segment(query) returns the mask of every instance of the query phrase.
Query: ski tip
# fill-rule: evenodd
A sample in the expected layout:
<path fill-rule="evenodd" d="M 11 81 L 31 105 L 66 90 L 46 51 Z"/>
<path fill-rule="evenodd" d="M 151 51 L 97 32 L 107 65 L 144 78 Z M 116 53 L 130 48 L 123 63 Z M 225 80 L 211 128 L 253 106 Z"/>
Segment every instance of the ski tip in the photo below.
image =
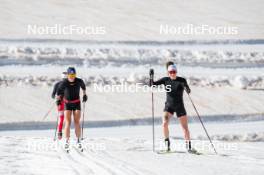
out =
<path fill-rule="evenodd" d="M 160 150 L 155 152 L 158 154 L 164 154 L 177 153 L 185 153 L 187 152 L 178 151 L 174 150 L 176 151 L 169 150 L 171 151 L 165 150 Z"/>
<path fill-rule="evenodd" d="M 160 150 L 155 152 L 158 154 L 164 154 L 179 153 L 186 153 L 184 154 L 188 153 L 187 154 L 202 155 L 203 154 L 197 151 L 195 152 L 182 151 L 178 150 L 169 150 L 171 151 L 165 150 Z"/>
<path fill-rule="evenodd" d="M 200 155 L 202 155 L 202 153 L 198 152 L 193 153 L 191 152 L 188 154 Z"/>
<path fill-rule="evenodd" d="M 187 153 L 197 155 L 201 155 L 203 153 L 201 153 L 196 150 L 188 150 Z"/>

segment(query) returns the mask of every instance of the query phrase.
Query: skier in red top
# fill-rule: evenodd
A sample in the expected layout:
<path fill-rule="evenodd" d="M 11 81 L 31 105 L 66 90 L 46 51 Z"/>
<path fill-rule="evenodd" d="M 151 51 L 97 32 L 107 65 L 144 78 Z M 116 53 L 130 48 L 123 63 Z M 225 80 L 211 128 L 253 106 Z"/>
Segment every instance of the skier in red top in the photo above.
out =
<path fill-rule="evenodd" d="M 58 134 L 57 134 L 59 141 L 62 137 L 62 131 L 64 119 L 64 103 L 65 102 L 61 101 L 60 104 L 57 104 L 57 108 L 59 115 L 58 128 Z M 52 94 L 52 98 L 54 99 L 55 98 L 58 91 L 58 89 L 60 85 L 63 81 L 63 79 L 67 78 L 67 72 L 63 72 L 62 75 L 62 81 L 57 82 L 54 86 Z"/>

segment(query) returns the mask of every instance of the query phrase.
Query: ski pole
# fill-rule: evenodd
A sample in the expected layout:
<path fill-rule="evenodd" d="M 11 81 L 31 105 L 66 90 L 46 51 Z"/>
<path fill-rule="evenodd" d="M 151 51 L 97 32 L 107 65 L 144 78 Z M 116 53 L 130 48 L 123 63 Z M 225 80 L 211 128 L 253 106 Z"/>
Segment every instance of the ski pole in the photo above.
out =
<path fill-rule="evenodd" d="M 60 112 L 58 111 L 57 119 L 56 124 L 54 136 L 54 141 L 56 141 L 57 134 L 58 124 L 58 123 Z"/>
<path fill-rule="evenodd" d="M 153 142 L 153 152 L 155 152 L 155 126 L 154 121 L 155 123 L 154 118 L 154 96 L 152 91 L 152 128 Z"/>
<path fill-rule="evenodd" d="M 152 105 L 152 138 L 153 144 L 152 142 L 153 148 L 153 152 L 155 152 L 155 125 L 154 121 L 155 123 L 154 116 L 154 95 L 151 87 L 151 91 Z M 152 69 L 151 68 L 149 73 L 150 75 L 150 86 L 152 87 L 153 84 L 154 70 Z"/>
<path fill-rule="evenodd" d="M 52 105 L 42 119 L 43 122 L 49 114 L 56 105 L 56 103 L 53 103 Z"/>
<path fill-rule="evenodd" d="M 84 140 L 83 134 L 84 124 L 84 120 L 85 116 L 84 118 L 85 114 L 85 102 L 83 102 L 83 111 L 82 124 L 81 136 L 81 140 Z"/>
<path fill-rule="evenodd" d="M 195 106 L 189 93 L 186 91 L 191 102 L 194 109 L 195 110 L 200 122 L 201 122 L 203 128 L 211 144 L 212 148 L 213 148 L 215 153 L 217 154 L 217 152 L 214 146 L 208 133 L 206 128 L 205 127 L 203 122 Z"/>

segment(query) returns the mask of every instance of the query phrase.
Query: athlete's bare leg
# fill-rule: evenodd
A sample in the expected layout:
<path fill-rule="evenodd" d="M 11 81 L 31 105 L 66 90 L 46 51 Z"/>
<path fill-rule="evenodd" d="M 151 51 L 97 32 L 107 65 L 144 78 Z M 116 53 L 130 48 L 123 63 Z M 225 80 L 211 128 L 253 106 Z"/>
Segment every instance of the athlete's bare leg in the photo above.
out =
<path fill-rule="evenodd" d="M 65 110 L 65 133 L 66 141 L 68 141 L 70 137 L 70 133 L 71 119 L 71 115 L 72 111 L 68 110 Z"/>
<path fill-rule="evenodd" d="M 75 110 L 73 113 L 74 117 L 74 121 L 75 131 L 76 137 L 79 139 L 81 136 L 81 132 L 80 121 L 81 115 L 79 114 L 81 114 L 80 110 Z"/>
<path fill-rule="evenodd" d="M 179 117 L 179 120 L 182 127 L 184 133 L 184 137 L 186 141 L 190 141 L 190 133 L 188 127 L 188 120 L 186 115 Z"/>
<path fill-rule="evenodd" d="M 172 114 L 168 112 L 165 112 L 163 118 L 163 125 L 162 123 L 163 128 L 163 132 L 165 140 L 167 138 L 169 138 L 169 126 L 168 128 L 170 118 L 172 117 Z"/>

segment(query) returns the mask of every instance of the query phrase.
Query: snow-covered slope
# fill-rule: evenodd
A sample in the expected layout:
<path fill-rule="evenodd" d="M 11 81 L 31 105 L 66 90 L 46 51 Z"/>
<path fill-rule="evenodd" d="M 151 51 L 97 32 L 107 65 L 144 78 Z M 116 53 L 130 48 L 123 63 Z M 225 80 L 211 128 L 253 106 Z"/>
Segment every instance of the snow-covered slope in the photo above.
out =
<path fill-rule="evenodd" d="M 253 114 L 252 119 L 256 113 L 263 116 L 264 102 L 263 90 L 242 90 L 234 88 L 215 88 L 191 87 L 193 91 L 191 95 L 201 115 L 206 116 L 216 117 L 219 119 L 223 118 L 224 119 L 238 115 L 246 115 L 249 119 L 251 114 Z M 98 91 L 96 92 L 90 88 L 88 90 L 89 99 L 87 104 L 85 113 L 87 118 L 87 122 L 92 121 L 114 120 L 115 121 L 119 120 L 142 119 L 151 117 L 151 94 L 142 91 L 137 93 L 131 93 L 107 92 L 103 93 Z M 11 122 L 32 121 L 41 121 L 46 112 L 47 112 L 54 102 L 50 96 L 52 89 L 45 87 L 25 87 L 5 87 L 0 88 L 0 111 L 1 123 Z M 163 111 L 166 93 L 155 93 L 155 116 L 158 118 L 163 115 Z M 185 96 L 185 103 L 188 114 L 192 116 L 196 115 L 187 96 Z M 46 121 L 55 121 L 57 115 L 56 110 L 54 107 L 51 113 L 47 118 Z"/>
<path fill-rule="evenodd" d="M 177 0 L 165 0 L 161 1 L 149 0 L 145 0 L 138 2 L 130 0 L 114 0 L 110 1 L 104 0 L 95 1 L 77 0 L 73 1 L 57 0 L 36 1 L 32 0 L 24 0 L 16 1 L 2 0 L 0 8 L 0 19 L 1 23 L 0 38 L 53 38 L 70 39 L 93 40 L 166 40 L 215 39 L 264 39 L 263 9 L 264 5 L 263 0 L 231 0 L 233 1 L 226 0 L 210 1 L 212 0 L 199 1 L 191 0 L 187 1 Z M 230 26 L 238 28 L 238 35 L 162 35 L 159 33 L 161 24 L 173 26 L 183 26 L 187 24 L 191 24 L 199 26 L 203 25 L 216 26 Z M 52 27 L 56 24 L 96 27 L 101 26 L 105 27 L 106 35 L 79 35 L 75 34 L 71 35 L 29 35 L 27 32 L 28 25 L 48 26 Z"/>

